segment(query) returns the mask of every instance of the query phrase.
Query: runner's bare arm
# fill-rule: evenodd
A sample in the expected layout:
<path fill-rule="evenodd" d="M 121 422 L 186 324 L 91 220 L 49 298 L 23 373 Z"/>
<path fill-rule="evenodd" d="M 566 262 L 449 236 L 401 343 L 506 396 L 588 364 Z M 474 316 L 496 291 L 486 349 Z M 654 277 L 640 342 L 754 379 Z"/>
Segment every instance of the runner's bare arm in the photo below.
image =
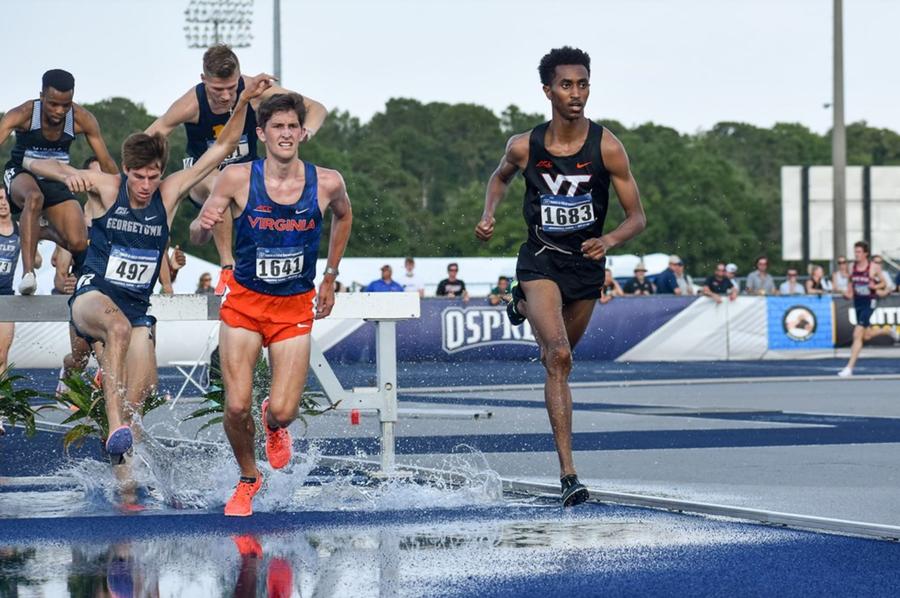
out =
<path fill-rule="evenodd" d="M 119 171 L 118 167 L 110 154 L 101 134 L 99 124 L 94 115 L 80 106 L 75 106 L 75 117 L 77 128 L 83 132 L 87 141 L 98 161 L 103 172 L 112 175 L 118 175 Z"/>
<path fill-rule="evenodd" d="M 236 147 L 243 129 L 247 110 L 250 101 L 259 96 L 271 86 L 271 77 L 263 74 L 254 78 L 256 85 L 252 88 L 246 88 L 239 99 L 232 114 L 213 145 L 189 168 L 175 173 L 167 177 L 160 186 L 160 191 L 170 213 L 174 213 L 172 209 L 182 198 L 186 196 L 192 187 L 198 183 L 217 167 Z"/>
<path fill-rule="evenodd" d="M 582 245 L 582 251 L 587 258 L 598 260 L 603 258 L 609 250 L 618 246 L 642 232 L 646 226 L 646 219 L 640 199 L 639 190 L 630 170 L 629 159 L 621 142 L 608 130 L 605 130 L 601 141 L 601 155 L 605 166 L 610 175 L 612 183 L 625 214 L 625 218 L 617 228 L 600 237 L 586 240 Z"/>
<path fill-rule="evenodd" d="M 505 195 L 509 185 L 520 170 L 524 169 L 528 158 L 528 143 L 530 132 L 526 132 L 512 137 L 508 140 L 507 147 L 499 165 L 492 174 L 488 182 L 485 196 L 484 209 L 480 220 L 475 229 L 476 237 L 483 241 L 487 241 L 493 236 L 495 220 L 494 215 L 497 207 Z"/>
<path fill-rule="evenodd" d="M 326 107 L 319 102 L 300 93 L 303 98 L 306 111 L 306 117 L 304 121 L 304 128 L 307 134 L 300 142 L 305 142 L 312 138 L 321 127 L 325 120 L 328 114 Z M 256 111 L 261 102 L 268 97 L 277 94 L 296 93 L 292 91 L 278 86 L 273 85 L 251 104 Z M 246 77 L 245 82 L 248 88 L 253 83 L 255 78 Z"/>
<path fill-rule="evenodd" d="M 173 130 L 184 123 L 191 122 L 196 122 L 199 118 L 199 105 L 197 101 L 195 88 L 191 88 L 171 105 L 163 115 L 158 118 L 146 129 L 145 133 L 152 136 L 156 133 L 160 133 L 166 136 L 170 135 Z"/>
<path fill-rule="evenodd" d="M 321 190 L 326 192 L 328 200 L 327 205 L 332 214 L 327 261 L 327 267 L 337 270 L 346 248 L 352 228 L 352 210 L 344 181 L 339 172 L 327 169 L 321 169 L 319 176 Z M 332 311 L 335 299 L 334 294 L 334 288 L 335 274 L 325 274 L 318 292 L 315 318 L 320 319 L 328 316 Z"/>
<path fill-rule="evenodd" d="M 23 163 L 24 167 L 39 176 L 64 183 L 74 193 L 88 193 L 88 202 L 85 206 L 86 213 L 90 208 L 92 214 L 101 213 L 115 202 L 118 191 L 120 180 L 119 175 L 114 175 L 89 169 L 81 170 L 54 160 L 42 160 L 26 159 Z M 93 206 L 91 202 L 98 202 L 100 207 Z"/>
<path fill-rule="evenodd" d="M 30 122 L 32 110 L 33 101 L 29 100 L 21 105 L 11 109 L 5 113 L 0 121 L 0 144 L 6 141 L 13 132 L 17 129 L 23 129 Z"/>
<path fill-rule="evenodd" d="M 212 229 L 218 223 L 231 216 L 229 209 L 235 200 L 237 191 L 247 185 L 249 174 L 248 166 L 240 164 L 227 166 L 217 178 L 212 189 L 199 214 L 190 224 L 190 240 L 192 244 L 199 245 L 207 243 L 212 237 Z"/>

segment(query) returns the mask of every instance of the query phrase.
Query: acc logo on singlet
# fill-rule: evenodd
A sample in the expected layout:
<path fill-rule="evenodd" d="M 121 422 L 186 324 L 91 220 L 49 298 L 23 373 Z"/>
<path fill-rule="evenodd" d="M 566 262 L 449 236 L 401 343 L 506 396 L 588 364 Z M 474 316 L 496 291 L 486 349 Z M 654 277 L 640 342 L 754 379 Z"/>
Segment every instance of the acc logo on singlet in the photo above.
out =
<path fill-rule="evenodd" d="M 799 305 L 791 307 L 785 311 L 782 319 L 782 323 L 785 334 L 790 338 L 796 341 L 805 341 L 810 339 L 816 331 L 817 327 L 817 320 L 815 314 L 805 306 Z"/>
<path fill-rule="evenodd" d="M 445 352 L 450 353 L 486 346 L 504 344 L 516 344 L 535 345 L 535 340 L 528 321 L 519 326 L 512 326 L 502 308 L 464 308 L 451 307 L 442 311 L 442 347 Z"/>

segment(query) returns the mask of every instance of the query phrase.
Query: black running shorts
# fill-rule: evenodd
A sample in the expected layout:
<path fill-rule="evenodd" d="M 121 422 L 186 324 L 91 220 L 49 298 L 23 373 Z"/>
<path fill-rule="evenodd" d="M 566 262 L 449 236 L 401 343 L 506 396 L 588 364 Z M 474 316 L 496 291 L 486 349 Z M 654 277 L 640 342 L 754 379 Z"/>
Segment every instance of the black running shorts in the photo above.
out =
<path fill-rule="evenodd" d="M 40 179 L 30 172 L 26 170 L 16 167 L 8 167 L 4 173 L 4 181 L 11 208 L 16 213 L 20 212 L 21 208 L 14 203 L 12 199 L 11 189 L 12 182 L 17 176 L 24 175 L 30 176 L 36 181 L 38 186 L 44 197 L 43 206 L 44 209 L 57 205 L 70 200 L 77 201 L 76 197 L 63 182 L 45 179 Z"/>
<path fill-rule="evenodd" d="M 519 282 L 545 279 L 554 281 L 560 289 L 564 304 L 579 300 L 598 300 L 605 280 L 605 258 L 598 261 L 589 259 L 580 254 L 568 255 L 540 245 L 533 245 L 526 242 L 521 246 L 518 256 L 516 275 Z"/>

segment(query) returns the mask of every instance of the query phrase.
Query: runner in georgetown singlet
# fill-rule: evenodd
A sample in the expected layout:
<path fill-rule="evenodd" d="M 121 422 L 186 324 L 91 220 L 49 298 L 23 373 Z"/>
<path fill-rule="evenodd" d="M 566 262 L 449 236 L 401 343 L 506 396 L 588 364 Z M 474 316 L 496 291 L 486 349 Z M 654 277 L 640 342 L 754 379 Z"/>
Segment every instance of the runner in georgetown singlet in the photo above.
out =
<path fill-rule="evenodd" d="M 77 170 L 55 160 L 35 160 L 28 167 L 38 175 L 65 183 L 72 192 L 92 191 L 88 201 L 100 204 L 92 207 L 93 213 L 102 215 L 93 220 L 87 258 L 70 305 L 71 321 L 80 335 L 103 343 L 101 363 L 104 373 L 103 389 L 110 433 L 105 448 L 111 456 L 122 456 L 133 446 L 132 417 L 156 385 L 156 363 L 153 332 L 154 317 L 148 316 L 149 298 L 157 279 L 171 224 L 180 203 L 193 186 L 215 169 L 236 147 L 250 99 L 257 97 L 270 85 L 270 77 L 261 75 L 239 101 L 231 118 L 214 145 L 192 167 L 162 178 L 168 155 L 168 143 L 162 135 L 134 134 L 127 138 L 122 149 L 123 175 L 111 175 L 91 170 Z"/>
<path fill-rule="evenodd" d="M 513 324 L 520 324 L 527 318 L 535 335 L 546 371 L 545 399 L 559 457 L 562 504 L 570 507 L 588 499 L 588 490 L 578 481 L 572 453 L 572 400 L 568 379 L 572 365 L 572 350 L 584 333 L 605 280 L 605 253 L 642 232 L 646 219 L 623 145 L 607 130 L 583 116 L 590 89 L 590 58 L 584 51 L 564 46 L 545 55 L 538 68 L 545 95 L 550 100 L 553 120 L 510 139 L 503 158 L 488 182 L 483 213 L 474 233 L 485 242 L 493 236 L 496 210 L 516 172 L 523 171 L 526 183 L 524 214 L 529 236 L 519 251 L 516 280 L 507 312 Z M 614 186 L 626 217 L 616 229 L 603 235 L 610 181 Z"/>

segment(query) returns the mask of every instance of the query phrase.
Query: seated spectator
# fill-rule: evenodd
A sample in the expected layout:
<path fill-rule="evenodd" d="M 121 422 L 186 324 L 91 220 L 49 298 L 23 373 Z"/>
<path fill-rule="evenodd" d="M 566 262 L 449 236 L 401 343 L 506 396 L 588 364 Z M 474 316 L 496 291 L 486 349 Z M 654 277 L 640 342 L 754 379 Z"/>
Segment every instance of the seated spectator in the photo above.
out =
<path fill-rule="evenodd" d="M 627 282 L 624 286 L 623 290 L 626 295 L 653 295 L 655 290 L 653 285 L 646 277 L 646 268 L 642 262 L 639 262 L 634 271 L 635 277 Z"/>
<path fill-rule="evenodd" d="M 366 286 L 364 290 L 366 292 L 404 292 L 404 287 L 392 279 L 392 267 L 386 264 L 381 267 L 381 278 L 373 281 Z"/>
<path fill-rule="evenodd" d="M 805 293 L 804 285 L 798 281 L 798 271 L 794 268 L 790 268 L 787 272 L 787 280 L 780 285 L 779 291 L 781 295 L 804 295 Z"/>
<path fill-rule="evenodd" d="M 824 270 L 822 266 L 818 265 L 813 265 L 811 271 L 810 278 L 806 281 L 805 286 L 806 294 L 811 295 L 817 295 L 830 294 L 832 290 L 832 284 L 824 275 Z"/>
<path fill-rule="evenodd" d="M 843 294 L 847 289 L 850 277 L 849 264 L 845 256 L 839 256 L 837 262 L 838 269 L 832 272 L 832 292 L 839 294 Z"/>
<path fill-rule="evenodd" d="M 512 299 L 510 292 L 510 281 L 508 277 L 504 276 L 500 276 L 498 279 L 497 286 L 492 289 L 488 297 L 488 302 L 492 305 L 498 305 L 502 302 L 507 303 Z"/>
<path fill-rule="evenodd" d="M 722 296 L 728 296 L 730 301 L 734 301 L 737 297 L 738 293 L 736 288 L 726 276 L 726 265 L 718 262 L 714 275 L 708 277 L 702 290 L 702 294 L 714 299 L 717 304 L 722 303 Z"/>
<path fill-rule="evenodd" d="M 624 296 L 623 290 L 613 276 L 611 269 L 606 268 L 604 285 L 601 291 L 601 296 L 599 300 L 601 304 L 607 303 L 615 297 L 620 297 Z"/>
<path fill-rule="evenodd" d="M 405 292 L 418 292 L 420 297 L 424 297 L 425 289 L 423 282 L 414 272 L 415 262 L 413 257 L 407 257 L 404 262 L 405 270 L 403 277 L 401 277 L 400 284 L 402 285 Z"/>
<path fill-rule="evenodd" d="M 683 277 L 683 263 L 677 254 L 669 256 L 669 267 L 657 277 L 657 285 L 656 292 L 659 294 L 670 294 L 679 295 L 683 294 L 678 281 L 679 276 Z"/>
<path fill-rule="evenodd" d="M 740 284 L 737 278 L 738 268 L 736 264 L 732 263 L 728 263 L 726 266 L 726 276 L 737 291 L 740 294 Z"/>
<path fill-rule="evenodd" d="M 464 281 L 457 278 L 459 268 L 457 263 L 450 263 L 447 268 L 448 278 L 444 279 L 440 281 L 436 290 L 436 295 L 450 298 L 461 297 L 464 302 L 467 302 L 469 298 Z"/>
<path fill-rule="evenodd" d="M 777 292 L 774 281 L 767 271 L 768 264 L 768 260 L 766 256 L 760 256 L 756 262 L 756 269 L 747 276 L 746 283 L 745 292 L 749 294 L 758 295 L 775 295 Z"/>
<path fill-rule="evenodd" d="M 203 272 L 199 278 L 197 287 L 195 293 L 198 294 L 214 294 L 215 289 L 211 286 L 211 274 L 208 272 Z"/>

